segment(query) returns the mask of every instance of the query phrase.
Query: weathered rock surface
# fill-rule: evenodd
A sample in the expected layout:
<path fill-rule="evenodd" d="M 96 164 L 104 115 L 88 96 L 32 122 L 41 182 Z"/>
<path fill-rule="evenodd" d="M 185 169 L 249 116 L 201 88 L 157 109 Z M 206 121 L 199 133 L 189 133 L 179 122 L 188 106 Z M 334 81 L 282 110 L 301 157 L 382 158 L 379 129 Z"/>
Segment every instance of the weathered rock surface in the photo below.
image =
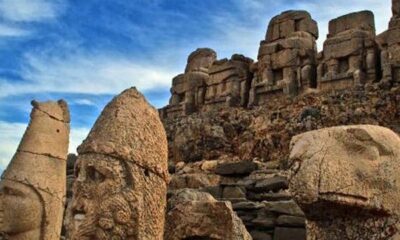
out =
<path fill-rule="evenodd" d="M 243 222 L 254 239 L 263 239 L 259 236 L 274 238 L 277 227 L 287 228 L 298 235 L 292 240 L 305 240 L 304 225 L 305 218 L 301 210 L 293 201 L 290 193 L 287 188 L 286 172 L 282 171 L 288 164 L 290 140 L 293 136 L 312 130 L 339 125 L 362 124 L 378 124 L 391 128 L 400 134 L 400 88 L 395 86 L 388 89 L 383 85 L 377 83 L 333 92 L 328 94 L 324 92 L 317 92 L 301 95 L 292 99 L 288 98 L 278 98 L 265 105 L 251 109 L 228 108 L 217 112 L 199 112 L 185 117 L 172 119 L 162 119 L 167 132 L 170 150 L 169 157 L 170 165 L 174 167 L 174 172 L 169 189 L 193 188 L 212 194 L 216 199 L 232 202 L 233 208 Z M 213 138 L 216 143 L 224 143 L 223 147 L 217 144 L 211 144 Z M 216 131 L 210 131 L 206 129 L 219 129 Z M 228 172 L 220 172 L 221 168 Z M 197 144 L 192 144 L 195 139 Z M 282 232 L 277 235 L 282 237 Z"/>
<path fill-rule="evenodd" d="M 318 29 L 317 24 L 306 11 L 286 11 L 271 19 L 268 28 L 265 40 L 261 42 L 258 54 L 258 62 L 252 65 L 254 76 L 251 85 L 249 96 L 249 106 L 260 105 L 265 103 L 278 95 L 287 95 L 294 96 L 310 88 L 316 88 L 316 78 L 314 73 L 316 68 L 316 56 L 317 52 L 316 43 L 316 39 L 318 39 Z"/>
<path fill-rule="evenodd" d="M 377 126 L 367 125 L 357 125 L 328 128 L 309 132 L 294 137 L 291 144 L 290 160 L 292 168 L 291 187 L 295 199 L 305 212 L 307 219 L 307 239 L 316 239 L 320 240 L 329 239 L 399 239 L 400 214 L 399 190 L 400 152 L 400 137 L 389 129 Z"/>
<path fill-rule="evenodd" d="M 42 102 L 32 101 L 33 109 L 31 113 L 31 119 L 19 146 L 8 167 L 1 177 L 0 188 L 0 238 L 13 240 L 26 239 L 38 239 L 49 240 L 60 239 L 64 208 L 64 203 L 66 192 L 66 162 L 69 140 L 69 125 L 70 121 L 68 107 L 65 101 L 61 100 L 57 102 Z"/>
<path fill-rule="evenodd" d="M 359 84 L 364 84 L 368 82 L 376 81 L 378 71 L 377 67 L 378 61 L 378 56 L 377 47 L 375 41 L 375 31 L 374 16 L 372 12 L 368 11 L 352 13 L 334 19 L 329 22 L 329 32 L 328 37 L 324 43 L 324 49 L 319 55 L 318 78 L 318 88 L 322 90 L 343 89 Z"/>
<path fill-rule="evenodd" d="M 216 201 L 210 194 L 198 192 L 193 190 L 184 189 L 176 192 L 174 196 L 171 197 L 168 203 L 169 207 L 166 218 L 165 240 L 198 239 L 225 240 L 225 239 L 238 240 L 251 240 L 252 238 L 241 221 L 232 209 L 231 203 L 226 201 Z"/>
<path fill-rule="evenodd" d="M 140 239 L 159 240 L 163 239 L 166 199 L 166 184 L 168 180 L 167 151 L 167 142 L 165 133 L 157 112 L 134 87 L 126 90 L 116 97 L 106 106 L 87 137 L 78 149 L 79 155 L 75 167 L 77 176 L 73 188 L 73 198 L 68 208 L 67 225 L 70 239 Z"/>

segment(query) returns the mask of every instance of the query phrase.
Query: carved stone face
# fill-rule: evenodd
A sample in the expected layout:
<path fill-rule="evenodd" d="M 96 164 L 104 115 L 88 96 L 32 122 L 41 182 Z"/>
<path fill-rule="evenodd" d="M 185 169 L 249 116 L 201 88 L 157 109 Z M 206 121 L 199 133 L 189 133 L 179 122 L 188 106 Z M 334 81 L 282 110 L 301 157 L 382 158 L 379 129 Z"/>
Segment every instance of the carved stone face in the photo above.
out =
<path fill-rule="evenodd" d="M 123 162 L 114 158 L 100 154 L 85 154 L 78 157 L 75 172 L 77 176 L 73 189 L 74 197 L 71 204 L 69 213 L 72 220 L 68 227 L 72 239 L 129 239 L 135 232 L 135 198 L 132 193 L 132 187 L 133 181 L 128 170 Z"/>
<path fill-rule="evenodd" d="M 400 177 L 398 173 L 400 169 L 400 140 L 396 134 L 385 128 L 374 126 L 352 126 L 350 127 L 339 127 L 309 132 L 295 137 L 292 141 L 291 156 L 293 174 L 291 180 L 291 186 L 295 199 L 302 205 L 304 210 L 319 218 L 324 216 L 317 215 L 324 213 L 320 208 L 332 209 L 332 212 L 339 213 L 353 208 L 367 212 L 379 212 L 385 214 L 398 215 L 400 210 L 399 198 L 400 194 Z"/>
<path fill-rule="evenodd" d="M 0 183 L 0 232 L 10 235 L 14 235 L 38 229 L 40 229 L 42 221 L 43 208 L 39 196 L 32 188 L 20 183 L 7 180 L 2 180 Z"/>

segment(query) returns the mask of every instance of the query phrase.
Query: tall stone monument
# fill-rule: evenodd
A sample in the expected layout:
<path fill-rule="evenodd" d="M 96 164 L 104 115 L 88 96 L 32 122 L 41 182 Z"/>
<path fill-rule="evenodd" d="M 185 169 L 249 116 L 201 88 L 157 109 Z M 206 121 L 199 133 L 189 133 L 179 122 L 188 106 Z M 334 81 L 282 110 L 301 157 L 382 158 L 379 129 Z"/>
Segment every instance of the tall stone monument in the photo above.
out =
<path fill-rule="evenodd" d="M 315 74 L 317 49 L 316 44 L 316 40 L 319 36 L 317 23 L 307 11 L 287 11 L 276 16 L 270 21 L 265 39 L 261 41 L 258 56 L 258 62 L 253 65 L 254 77 L 252 81 L 249 97 L 249 106 L 260 105 L 279 95 L 289 95 L 294 96 L 307 89 L 316 87 L 316 79 Z"/>
<path fill-rule="evenodd" d="M 75 167 L 76 178 L 73 188 L 73 198 L 67 211 L 67 231 L 70 239 L 96 239 L 100 240 L 115 239 L 138 240 L 161 240 L 163 235 L 166 199 L 166 186 L 168 181 L 167 160 L 167 141 L 165 132 L 156 109 L 150 106 L 143 96 L 134 88 L 126 90 L 112 100 L 105 108 L 97 120 L 87 138 L 78 148 L 78 157 Z"/>
<path fill-rule="evenodd" d="M 344 89 L 360 84 L 364 84 L 367 82 L 372 82 L 377 80 L 378 64 L 377 57 L 378 55 L 377 46 L 375 42 L 375 31 L 374 14 L 370 11 L 362 11 L 344 15 L 330 21 L 329 24 L 329 33 L 323 47 L 323 52 L 319 53 L 318 77 L 318 88 L 323 90 Z"/>
<path fill-rule="evenodd" d="M 68 107 L 65 101 L 61 100 L 57 102 L 46 102 L 40 103 L 32 100 L 33 109 L 31 113 L 31 120 L 18 148 L 7 169 L 2 175 L 0 185 L 0 239 L 21 240 L 56 240 L 60 239 L 64 208 L 66 173 L 66 161 L 68 149 L 69 133 L 69 116 Z"/>

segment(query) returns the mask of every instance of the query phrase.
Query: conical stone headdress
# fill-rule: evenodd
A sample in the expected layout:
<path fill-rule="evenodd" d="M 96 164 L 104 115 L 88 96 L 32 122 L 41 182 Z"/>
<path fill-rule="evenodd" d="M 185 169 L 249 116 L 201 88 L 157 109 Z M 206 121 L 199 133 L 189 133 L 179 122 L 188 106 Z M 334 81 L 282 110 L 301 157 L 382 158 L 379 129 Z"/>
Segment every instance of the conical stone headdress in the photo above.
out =
<path fill-rule="evenodd" d="M 9 180 L 29 187 L 39 194 L 45 214 L 42 227 L 42 239 L 47 240 L 60 238 L 61 229 L 64 207 L 66 172 L 66 161 L 68 150 L 70 125 L 69 124 L 70 120 L 68 107 L 65 101 L 61 100 L 57 102 L 50 101 L 41 103 L 32 100 L 33 109 L 30 115 L 31 119 L 19 146 L 8 167 L 2 176 L 2 180 Z"/>
<path fill-rule="evenodd" d="M 151 107 L 142 94 L 137 91 L 135 87 L 126 90 L 112 100 L 104 109 L 87 137 L 78 149 L 78 154 L 93 153 L 100 153 L 131 162 L 156 174 L 167 182 L 168 180 L 168 169 L 167 164 L 168 152 L 165 131 L 161 122 L 159 119 L 158 112 L 155 108 Z"/>

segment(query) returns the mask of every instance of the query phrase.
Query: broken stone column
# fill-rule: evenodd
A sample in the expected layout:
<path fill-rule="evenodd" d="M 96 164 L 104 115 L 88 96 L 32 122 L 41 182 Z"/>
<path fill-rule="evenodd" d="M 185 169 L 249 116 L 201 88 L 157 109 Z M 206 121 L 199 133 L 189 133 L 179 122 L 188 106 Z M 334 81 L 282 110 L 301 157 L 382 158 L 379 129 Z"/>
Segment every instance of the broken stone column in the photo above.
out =
<path fill-rule="evenodd" d="M 52 240 L 60 239 L 61 230 L 63 218 L 66 189 L 66 162 L 69 139 L 69 125 L 70 121 L 68 107 L 65 101 L 61 100 L 57 102 L 42 102 L 32 101 L 33 109 L 31 113 L 31 119 L 19 146 L 8 167 L 1 177 L 0 188 L 0 239 L 25 240 L 31 239 Z"/>
<path fill-rule="evenodd" d="M 320 55 L 318 78 L 318 88 L 323 90 L 340 89 L 345 89 L 356 85 L 363 84 L 377 80 L 378 55 L 377 46 L 375 42 L 375 29 L 374 16 L 371 11 L 362 11 L 344 15 L 334 19 L 329 22 L 329 32 L 323 46 L 323 51 Z"/>
<path fill-rule="evenodd" d="M 307 240 L 357 240 L 372 239 L 376 240 L 399 239 L 400 189 L 400 137 L 389 129 L 378 126 L 366 125 L 358 126 L 345 126 L 329 128 L 308 132 L 295 136 L 292 140 L 290 158 L 291 167 L 290 188 L 296 201 L 305 213 L 307 220 Z"/>
<path fill-rule="evenodd" d="M 248 232 L 240 219 L 233 210 L 230 202 L 226 201 L 217 201 L 208 193 L 198 191 L 189 189 L 183 189 L 178 191 L 168 200 L 168 209 L 165 232 L 165 240 L 193 240 L 197 239 L 212 240 L 251 240 L 252 238 Z"/>
<path fill-rule="evenodd" d="M 78 157 L 75 167 L 76 178 L 73 188 L 73 199 L 67 210 L 67 230 L 70 239 L 91 239 L 104 240 L 108 239 L 153 240 L 159 240 L 163 238 L 166 198 L 166 185 L 168 180 L 167 163 L 167 143 L 165 131 L 159 118 L 157 110 L 150 106 L 142 94 L 133 87 L 124 91 L 113 99 L 104 109 L 91 130 L 88 136 L 78 148 Z"/>
<path fill-rule="evenodd" d="M 317 24 L 306 11 L 286 11 L 274 17 L 269 24 L 265 40 L 261 41 L 258 56 L 258 62 L 254 69 L 254 77 L 251 85 L 249 106 L 258 105 L 268 102 L 269 99 L 284 95 L 294 96 L 310 88 L 316 88 L 316 76 L 315 76 L 317 48 L 316 47 L 316 40 L 319 34 Z"/>
<path fill-rule="evenodd" d="M 246 106 L 248 101 L 248 94 L 252 76 L 250 72 L 250 66 L 253 62 L 253 60 L 242 55 L 234 54 L 229 60 L 225 58 L 225 59 L 215 61 L 209 69 L 209 77 L 206 82 L 206 92 L 204 104 L 207 105 L 207 109 L 214 109 L 218 108 Z"/>
<path fill-rule="evenodd" d="M 207 48 L 199 48 L 190 54 L 187 61 L 186 69 L 184 74 L 180 74 L 174 78 L 172 83 L 171 94 L 169 105 L 160 110 L 160 115 L 164 118 L 171 118 L 188 115 L 199 110 L 204 103 L 205 93 L 205 84 L 209 77 L 208 70 L 216 59 L 217 56 L 214 50 Z"/>
<path fill-rule="evenodd" d="M 387 83 L 394 84 L 400 84 L 400 46 L 399 48 L 400 40 L 399 36 L 400 34 L 400 0 L 392 0 L 392 11 L 393 15 L 389 23 L 389 29 L 375 37 L 381 51 L 381 62 L 382 80 Z"/>

